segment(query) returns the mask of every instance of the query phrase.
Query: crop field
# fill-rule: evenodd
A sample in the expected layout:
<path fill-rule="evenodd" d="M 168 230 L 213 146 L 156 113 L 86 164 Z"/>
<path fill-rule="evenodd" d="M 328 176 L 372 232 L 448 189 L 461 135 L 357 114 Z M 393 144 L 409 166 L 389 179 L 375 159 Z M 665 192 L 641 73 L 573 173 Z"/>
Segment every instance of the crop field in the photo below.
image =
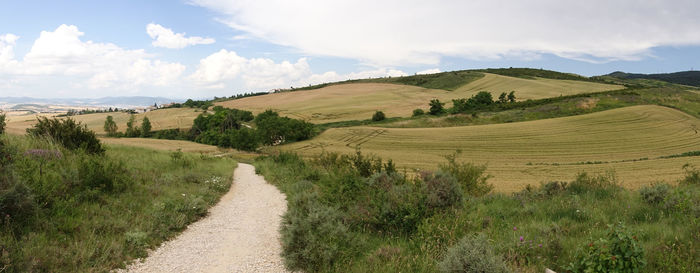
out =
<path fill-rule="evenodd" d="M 572 80 L 561 80 L 540 78 L 532 79 L 528 79 L 484 73 L 484 77 L 467 84 L 455 90 L 455 93 L 459 93 L 461 97 L 469 97 L 481 91 L 488 91 L 497 96 L 502 92 L 516 91 L 516 95 L 519 100 L 533 99 L 537 99 L 560 96 L 597 92 L 620 89 L 624 88 L 623 86 Z"/>
<path fill-rule="evenodd" d="M 518 99 L 532 99 L 591 92 L 620 89 L 620 86 L 581 81 L 542 79 L 525 79 L 484 73 L 484 77 L 469 83 L 452 91 L 425 88 L 407 85 L 372 83 L 357 83 L 333 85 L 318 89 L 302 91 L 276 93 L 268 95 L 251 97 L 216 103 L 225 107 L 249 110 L 258 113 L 268 109 L 278 110 L 281 114 L 294 118 L 299 118 L 315 123 L 324 123 L 351 120 L 362 120 L 369 119 L 375 111 L 381 110 L 389 117 L 406 117 L 411 115 L 414 109 L 419 108 L 426 110 L 431 99 L 437 98 L 444 102 L 449 102 L 453 99 L 469 97 L 480 91 L 490 91 L 496 96 L 502 92 L 515 91 Z"/>
<path fill-rule="evenodd" d="M 614 170 L 621 184 L 630 188 L 636 188 L 659 181 L 674 183 L 683 175 L 682 167 L 686 162 L 700 167 L 700 156 L 663 158 L 664 157 L 700 150 L 700 120 L 677 110 L 660 106 L 642 105 L 622 108 L 578 116 L 515 123 L 439 128 L 390 128 L 358 127 L 329 129 L 314 139 L 275 148 L 295 151 L 307 157 L 324 151 L 331 152 L 352 153 L 358 145 L 363 153 L 376 155 L 385 159 L 393 159 L 399 167 L 411 172 L 421 169 L 436 169 L 439 163 L 445 162 L 443 156 L 462 149 L 461 160 L 478 164 L 486 164 L 497 191 L 506 192 L 518 191 L 528 184 L 537 185 L 541 182 L 557 180 L 562 181 L 569 179 L 579 172 L 599 173 Z"/>
<path fill-rule="evenodd" d="M 149 118 L 152 125 L 152 130 L 157 130 L 181 128 L 190 128 L 194 120 L 202 111 L 190 108 L 172 108 L 168 109 L 161 109 L 145 113 L 136 114 L 136 126 L 139 126 L 144 116 Z M 98 113 L 72 116 L 73 119 L 87 125 L 89 129 L 94 131 L 98 134 L 105 134 L 103 128 L 106 117 L 111 115 L 116 123 L 119 131 L 124 132 L 126 128 L 126 123 L 129 118 L 129 114 L 121 112 L 114 112 L 110 113 Z M 9 134 L 25 134 L 25 129 L 32 126 L 35 122 L 38 115 L 43 116 L 48 116 L 45 114 L 33 114 L 27 115 L 9 116 L 7 125 Z"/>

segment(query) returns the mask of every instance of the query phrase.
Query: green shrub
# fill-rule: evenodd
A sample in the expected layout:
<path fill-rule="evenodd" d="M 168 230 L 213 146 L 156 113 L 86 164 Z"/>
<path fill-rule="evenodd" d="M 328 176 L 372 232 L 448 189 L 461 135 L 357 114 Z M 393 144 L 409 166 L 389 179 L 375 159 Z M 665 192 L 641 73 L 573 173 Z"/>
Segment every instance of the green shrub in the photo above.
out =
<path fill-rule="evenodd" d="M 0 134 L 4 134 L 5 129 L 6 125 L 6 115 L 4 114 L 0 114 Z"/>
<path fill-rule="evenodd" d="M 420 185 L 412 183 L 407 183 L 406 178 L 395 173 L 391 174 L 384 172 L 374 174 L 368 179 L 369 187 L 365 189 L 365 193 L 360 196 L 367 196 L 366 200 L 360 200 L 355 208 L 356 212 L 365 212 L 363 222 L 369 224 L 379 231 L 396 231 L 404 233 L 409 233 L 415 230 L 422 219 L 426 216 L 425 195 Z"/>
<path fill-rule="evenodd" d="M 588 272 L 592 273 L 605 272 L 641 272 L 645 265 L 644 252 L 642 247 L 638 242 L 637 238 L 629 233 L 621 223 L 614 226 L 610 225 L 606 238 L 601 238 L 594 242 L 588 244 L 582 255 L 571 264 L 568 269 L 574 272 Z"/>
<path fill-rule="evenodd" d="M 486 236 L 482 234 L 464 237 L 456 244 L 448 249 L 444 258 L 438 265 L 440 272 L 451 273 L 501 273 L 510 272 L 502 258 L 496 255 Z"/>
<path fill-rule="evenodd" d="M 419 108 L 418 109 L 414 109 L 412 115 L 413 117 L 420 116 L 424 115 L 425 114 L 424 110 L 423 110 Z"/>
<path fill-rule="evenodd" d="M 78 177 L 81 185 L 86 189 L 98 190 L 106 192 L 121 192 L 127 189 L 131 180 L 127 175 L 129 172 L 121 161 L 111 160 L 104 160 L 103 158 L 91 156 L 85 156 L 82 160 L 78 167 Z"/>
<path fill-rule="evenodd" d="M 34 136 L 49 137 L 55 141 L 60 143 L 66 148 L 70 150 L 76 150 L 81 149 L 90 154 L 104 154 L 105 150 L 102 146 L 100 142 L 96 137 L 95 133 L 87 128 L 87 126 L 80 123 L 76 123 L 73 119 L 69 118 L 65 119 L 50 119 L 43 117 L 38 119 L 38 121 L 33 128 L 28 128 L 27 133 Z"/>
<path fill-rule="evenodd" d="M 12 226 L 19 227 L 26 225 L 34 217 L 32 217 L 37 210 L 37 205 L 29 188 L 16 178 L 10 174 L 6 173 L 0 173 L 0 225 L 8 224 Z"/>
<path fill-rule="evenodd" d="M 641 188 L 639 191 L 642 198 L 646 203 L 655 205 L 658 204 L 662 204 L 669 194 L 672 189 L 670 185 L 663 183 L 657 184 L 652 186 L 646 187 Z"/>
<path fill-rule="evenodd" d="M 430 108 L 429 110 L 429 114 L 434 115 L 438 115 L 444 113 L 444 103 L 442 103 L 437 99 L 432 99 L 429 104 Z"/>
<path fill-rule="evenodd" d="M 377 111 L 373 114 L 372 119 L 372 121 L 376 121 L 375 122 L 384 120 L 386 118 L 385 114 L 381 111 Z"/>
<path fill-rule="evenodd" d="M 449 174 L 439 171 L 438 172 L 430 173 L 425 172 L 420 175 L 425 185 L 426 191 L 426 204 L 429 209 L 439 209 L 449 207 L 457 204 L 462 201 L 463 194 L 460 186 L 454 177 Z"/>
<path fill-rule="evenodd" d="M 593 192 L 600 197 L 608 196 L 612 195 L 621 189 L 617 182 L 615 175 L 611 172 L 609 172 L 595 176 L 591 176 L 585 172 L 583 172 L 578 174 L 575 180 L 569 183 L 568 190 L 573 193 L 578 194 L 589 192 Z"/>
<path fill-rule="evenodd" d="M 281 232 L 282 248 L 285 265 L 289 270 L 298 271 L 316 272 L 331 268 L 339 259 L 349 247 L 351 240 L 350 233 L 342 220 L 342 214 L 335 209 L 324 205 L 319 202 L 315 193 L 308 191 L 304 191 L 290 198 L 290 209 L 283 217 Z"/>
<path fill-rule="evenodd" d="M 457 162 L 457 156 L 462 152 L 459 150 L 453 154 L 445 156 L 447 163 L 439 165 L 439 169 L 452 175 L 457 181 L 466 195 L 481 196 L 491 192 L 493 186 L 486 181 L 491 177 L 485 174 L 486 166 L 479 166 L 469 163 Z"/>

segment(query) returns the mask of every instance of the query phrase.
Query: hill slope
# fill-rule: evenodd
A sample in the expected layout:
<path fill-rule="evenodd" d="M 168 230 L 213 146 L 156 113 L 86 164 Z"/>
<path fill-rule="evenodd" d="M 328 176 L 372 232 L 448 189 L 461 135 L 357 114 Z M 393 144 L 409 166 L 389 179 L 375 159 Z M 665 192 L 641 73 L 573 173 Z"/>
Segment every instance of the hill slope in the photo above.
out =
<path fill-rule="evenodd" d="M 172 108 L 168 109 L 161 109 L 145 113 L 136 114 L 137 127 L 139 126 L 143 117 L 148 117 L 152 125 L 152 130 L 157 130 L 181 128 L 191 128 L 194 120 L 202 111 L 190 108 Z M 112 115 L 118 127 L 119 131 L 124 132 L 126 128 L 126 123 L 131 115 L 123 112 L 113 112 L 111 113 L 100 113 L 72 116 L 73 119 L 87 125 L 89 129 L 94 131 L 98 134 L 105 134 L 103 127 L 106 117 Z M 7 129 L 9 134 L 25 134 L 25 129 L 32 126 L 36 121 L 37 115 L 14 116 L 8 117 Z M 50 116 L 45 114 L 37 114 L 40 116 Z"/>
<path fill-rule="evenodd" d="M 618 71 L 604 76 L 609 76 L 622 79 L 647 79 L 658 80 L 678 84 L 700 87 L 700 71 L 687 71 L 671 73 L 653 74 L 639 74 L 627 73 Z"/>
<path fill-rule="evenodd" d="M 535 185 L 543 181 L 568 179 L 581 171 L 602 171 L 614 169 L 624 185 L 634 188 L 660 180 L 675 181 L 682 173 L 681 166 L 687 162 L 700 164 L 700 157 L 686 157 L 665 159 L 661 157 L 700 149 L 700 120 L 674 109 L 649 105 L 629 107 L 578 116 L 516 123 L 460 127 L 436 128 L 413 128 L 409 129 L 358 127 L 329 129 L 313 140 L 286 145 L 279 148 L 298 152 L 304 155 L 312 155 L 327 151 L 350 153 L 359 145 L 365 153 L 375 154 L 387 159 L 391 158 L 401 167 L 412 169 L 434 169 L 439 162 L 445 162 L 441 157 L 461 148 L 464 152 L 462 158 L 467 161 L 488 165 L 488 172 L 493 175 L 492 181 L 498 191 L 513 191 L 521 189 L 527 184 Z M 581 164 L 589 161 L 601 164 Z M 632 162 L 644 158 L 649 160 Z"/>
<path fill-rule="evenodd" d="M 323 123 L 350 120 L 362 120 L 370 118 L 375 111 L 379 110 L 384 111 L 388 117 L 401 116 L 405 117 L 411 115 L 413 109 L 419 108 L 427 109 L 430 99 L 437 98 L 444 102 L 449 102 L 453 99 L 469 97 L 480 91 L 490 91 L 496 96 L 501 92 L 515 91 L 518 99 L 532 99 L 591 92 L 619 89 L 623 86 L 605 84 L 583 81 L 559 80 L 536 78 L 530 79 L 511 77 L 485 73 L 483 77 L 472 81 L 452 91 L 429 89 L 407 85 L 372 83 L 348 83 L 331 85 L 318 89 L 290 92 L 283 92 L 216 103 L 225 107 L 249 110 L 257 113 L 269 109 L 275 109 L 285 115 L 296 118 L 302 118 L 315 123 Z"/>

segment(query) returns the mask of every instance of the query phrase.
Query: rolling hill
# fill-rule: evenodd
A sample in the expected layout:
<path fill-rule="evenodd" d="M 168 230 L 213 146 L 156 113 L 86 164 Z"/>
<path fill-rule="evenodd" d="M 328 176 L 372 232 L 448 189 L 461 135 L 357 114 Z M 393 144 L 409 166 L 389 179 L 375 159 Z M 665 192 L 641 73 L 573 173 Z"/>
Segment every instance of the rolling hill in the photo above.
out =
<path fill-rule="evenodd" d="M 194 119 L 203 111 L 191 108 L 171 108 L 167 109 L 161 109 L 145 113 L 136 114 L 137 126 L 144 117 L 148 117 L 152 125 L 152 130 L 156 130 L 182 128 L 191 128 Z M 116 123 L 120 132 L 124 132 L 130 114 L 122 112 L 113 112 L 111 113 L 98 113 L 72 116 L 73 119 L 87 125 L 89 129 L 94 131 L 98 134 L 105 134 L 103 127 L 106 117 L 111 115 Z M 30 114 L 32 115 L 13 116 L 9 116 L 7 126 L 8 133 L 15 134 L 25 134 L 25 129 L 32 126 L 36 121 L 37 116 L 52 116 L 45 114 Z"/>
<path fill-rule="evenodd" d="M 488 165 L 488 172 L 493 176 L 491 180 L 497 191 L 510 192 L 519 190 L 528 184 L 536 185 L 541 182 L 568 179 L 580 171 L 599 172 L 614 170 L 623 185 L 634 188 L 662 180 L 672 182 L 679 178 L 683 172 L 681 168 L 685 163 L 700 164 L 700 157 L 659 158 L 700 149 L 700 120 L 677 110 L 658 106 L 645 105 L 628 107 L 578 116 L 515 123 L 441 128 L 392 128 L 358 127 L 329 129 L 314 139 L 282 146 L 275 149 L 294 151 L 307 156 L 326 152 L 352 153 L 358 145 L 363 152 L 394 160 L 400 168 L 405 167 L 410 170 L 425 169 L 434 169 L 438 163 L 444 162 L 443 156 L 460 149 L 464 152 L 461 158 L 465 161 Z"/>
<path fill-rule="evenodd" d="M 617 71 L 604 76 L 608 76 L 623 79 L 646 79 L 657 80 L 672 83 L 691 86 L 700 87 L 700 71 L 686 71 L 671 73 L 649 74 L 642 74 L 628 73 Z"/>
<path fill-rule="evenodd" d="M 215 103 L 225 107 L 249 110 L 257 113 L 269 109 L 274 109 L 285 115 L 295 118 L 300 118 L 315 123 L 324 123 L 351 120 L 361 120 L 370 118 L 375 111 L 380 110 L 390 117 L 399 116 L 405 117 L 410 116 L 413 110 L 417 108 L 427 109 L 428 102 L 433 98 L 437 98 L 444 102 L 448 102 L 453 99 L 469 97 L 480 91 L 489 91 L 497 95 L 501 92 L 515 91 L 518 99 L 533 99 L 564 95 L 612 90 L 624 88 L 622 86 L 575 80 L 560 80 L 541 78 L 533 78 L 513 77 L 487 73 L 483 73 L 483 76 L 477 79 L 470 79 L 466 84 L 456 88 L 452 91 L 440 89 L 430 89 L 417 86 L 391 83 L 376 83 L 360 82 L 332 84 L 318 89 L 283 92 L 260 96 L 245 98 Z"/>

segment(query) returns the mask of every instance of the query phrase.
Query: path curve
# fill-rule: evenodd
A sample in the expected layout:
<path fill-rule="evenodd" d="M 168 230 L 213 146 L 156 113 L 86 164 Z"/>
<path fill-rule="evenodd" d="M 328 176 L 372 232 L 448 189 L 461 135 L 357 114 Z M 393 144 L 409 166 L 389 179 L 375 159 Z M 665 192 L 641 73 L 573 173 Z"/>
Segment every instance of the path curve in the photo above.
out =
<path fill-rule="evenodd" d="M 267 183 L 263 177 L 255 174 L 255 168 L 248 164 L 240 163 L 234 173 L 234 181 L 229 192 L 222 197 L 218 204 L 211 208 L 207 217 L 190 225 L 185 231 L 176 238 L 163 244 L 144 260 L 127 266 L 127 272 L 286 272 L 282 262 L 279 229 L 281 218 L 287 208 L 285 197 L 277 188 Z"/>

